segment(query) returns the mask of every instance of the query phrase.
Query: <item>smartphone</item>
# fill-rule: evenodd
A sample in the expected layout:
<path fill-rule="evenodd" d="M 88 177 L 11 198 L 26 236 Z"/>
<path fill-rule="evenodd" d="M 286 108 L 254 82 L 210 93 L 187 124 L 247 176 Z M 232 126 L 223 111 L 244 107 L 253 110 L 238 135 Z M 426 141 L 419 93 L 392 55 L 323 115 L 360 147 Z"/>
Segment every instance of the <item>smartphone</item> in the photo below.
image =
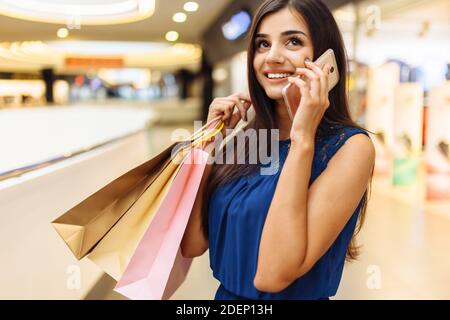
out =
<path fill-rule="evenodd" d="M 328 79 L 328 92 L 332 90 L 335 87 L 339 80 L 339 73 L 336 60 L 333 49 L 328 49 L 316 60 L 313 62 L 322 68 L 328 63 L 330 65 L 330 69 Z M 284 87 L 282 91 L 283 96 L 291 121 L 293 119 L 295 112 L 293 112 L 298 106 L 300 102 L 300 92 L 298 87 L 290 83 Z M 309 81 L 308 79 L 304 81 Z"/>

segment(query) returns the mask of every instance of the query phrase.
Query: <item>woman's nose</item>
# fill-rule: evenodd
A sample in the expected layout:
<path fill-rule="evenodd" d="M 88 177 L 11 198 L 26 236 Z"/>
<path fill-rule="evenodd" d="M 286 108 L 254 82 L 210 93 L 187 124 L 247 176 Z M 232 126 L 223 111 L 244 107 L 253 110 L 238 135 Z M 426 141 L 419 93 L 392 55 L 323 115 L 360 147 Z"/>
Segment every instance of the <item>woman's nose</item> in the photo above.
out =
<path fill-rule="evenodd" d="M 284 58 L 283 56 L 278 49 L 273 46 L 269 52 L 266 58 L 266 62 L 269 63 L 276 63 L 280 64 L 284 63 Z"/>

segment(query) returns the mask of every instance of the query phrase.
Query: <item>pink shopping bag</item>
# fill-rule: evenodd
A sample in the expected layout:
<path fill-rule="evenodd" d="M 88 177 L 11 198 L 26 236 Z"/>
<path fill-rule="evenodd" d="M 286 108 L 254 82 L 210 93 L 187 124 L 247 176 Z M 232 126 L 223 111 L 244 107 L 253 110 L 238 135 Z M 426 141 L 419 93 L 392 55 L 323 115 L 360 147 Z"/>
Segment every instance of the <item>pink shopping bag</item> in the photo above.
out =
<path fill-rule="evenodd" d="M 141 300 L 148 299 L 168 299 L 184 281 L 192 260 L 183 257 L 180 252 L 180 245 L 200 184 L 206 165 L 209 154 L 201 149 L 193 148 L 183 163 L 169 191 L 136 249 L 123 275 L 114 290 L 131 299 Z"/>

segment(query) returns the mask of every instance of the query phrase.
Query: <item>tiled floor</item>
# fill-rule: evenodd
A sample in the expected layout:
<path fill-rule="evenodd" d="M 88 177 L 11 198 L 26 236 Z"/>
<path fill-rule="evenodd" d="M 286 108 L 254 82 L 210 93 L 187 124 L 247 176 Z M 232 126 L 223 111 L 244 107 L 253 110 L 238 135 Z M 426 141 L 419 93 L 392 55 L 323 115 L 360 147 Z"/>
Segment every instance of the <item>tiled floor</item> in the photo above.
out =
<path fill-rule="evenodd" d="M 392 187 L 386 178 L 374 177 L 372 194 L 364 226 L 359 236 L 359 241 L 363 246 L 361 255 L 358 261 L 346 265 L 339 290 L 334 299 L 450 299 L 450 203 L 424 204 L 422 183 L 424 175 L 420 175 L 419 183 L 410 187 Z M 185 283 L 171 299 L 212 299 L 219 283 L 212 277 L 207 252 L 202 257 L 196 258 Z M 159 127 L 150 133 L 151 140 L 156 150 L 160 150 L 169 143 L 167 136 L 175 129 L 181 127 L 189 127 L 189 125 Z M 106 298 L 119 298 L 118 294 L 109 294 Z"/>

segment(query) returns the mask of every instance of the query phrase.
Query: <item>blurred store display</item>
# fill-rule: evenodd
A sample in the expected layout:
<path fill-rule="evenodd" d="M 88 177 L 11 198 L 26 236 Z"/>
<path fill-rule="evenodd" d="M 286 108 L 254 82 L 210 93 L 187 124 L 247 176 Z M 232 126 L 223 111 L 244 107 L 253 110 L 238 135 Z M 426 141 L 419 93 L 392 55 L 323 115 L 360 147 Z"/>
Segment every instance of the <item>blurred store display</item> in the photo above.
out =
<path fill-rule="evenodd" d="M 428 113 L 428 124 L 426 150 L 427 188 L 427 199 L 432 200 L 450 200 L 450 154 L 449 150 L 450 138 L 450 128 L 448 124 L 450 117 L 450 80 L 444 84 L 436 87 L 431 91 L 429 100 L 430 102 Z"/>
<path fill-rule="evenodd" d="M 395 90 L 395 103 L 393 123 L 394 131 L 394 142 L 393 153 L 394 157 L 392 181 L 394 185 L 408 185 L 413 183 L 417 180 L 418 166 L 422 158 L 423 116 L 424 96 L 422 87 L 417 83 L 400 83 Z"/>
<path fill-rule="evenodd" d="M 371 67 L 369 71 L 367 93 L 367 103 L 366 128 L 375 133 L 376 161 L 375 174 L 390 175 L 392 170 L 391 163 L 393 158 L 392 151 L 394 143 L 394 121 L 395 99 L 395 90 L 399 83 L 399 69 L 397 65 L 392 63 L 388 63 L 380 66 Z"/>
<path fill-rule="evenodd" d="M 449 73 L 450 48 L 447 40 L 450 36 L 450 2 L 442 0 L 423 1 L 417 0 L 408 1 L 400 0 L 393 1 L 379 0 L 377 1 L 360 1 L 343 6 L 335 10 L 334 14 L 341 29 L 350 59 L 349 92 L 352 114 L 356 121 L 375 133 L 373 138 L 377 151 L 375 175 L 388 177 L 394 186 L 405 186 L 418 183 L 418 173 L 424 161 L 423 147 L 430 149 L 428 145 L 433 137 L 433 132 L 443 132 L 434 119 L 444 119 L 449 116 L 442 110 L 431 109 L 431 100 L 436 91 L 445 83 Z M 427 159 L 428 173 L 432 166 Z M 446 149 L 444 140 L 440 149 Z"/>

